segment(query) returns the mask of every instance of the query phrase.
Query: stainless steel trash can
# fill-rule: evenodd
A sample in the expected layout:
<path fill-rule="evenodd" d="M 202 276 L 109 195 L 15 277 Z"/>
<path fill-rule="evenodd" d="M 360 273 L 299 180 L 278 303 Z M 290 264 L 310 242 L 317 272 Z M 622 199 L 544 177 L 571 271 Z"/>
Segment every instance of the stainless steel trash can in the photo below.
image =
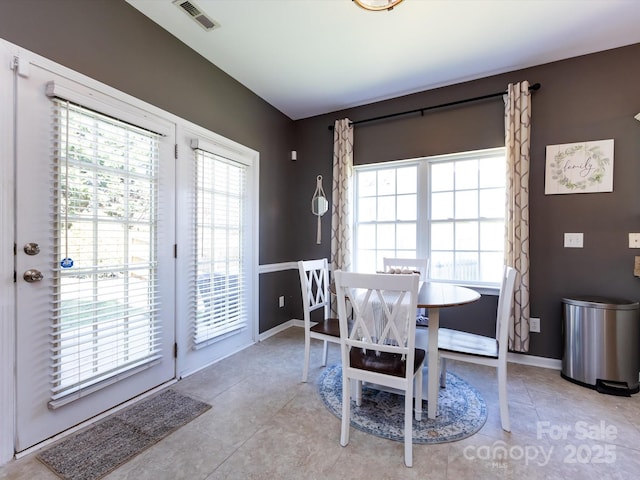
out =
<path fill-rule="evenodd" d="M 563 337 L 564 351 L 562 361 L 562 377 L 575 383 L 595 389 L 600 392 L 618 395 L 628 395 L 639 392 L 640 352 L 640 320 L 638 312 L 639 303 L 620 299 L 590 296 L 563 298 Z"/>

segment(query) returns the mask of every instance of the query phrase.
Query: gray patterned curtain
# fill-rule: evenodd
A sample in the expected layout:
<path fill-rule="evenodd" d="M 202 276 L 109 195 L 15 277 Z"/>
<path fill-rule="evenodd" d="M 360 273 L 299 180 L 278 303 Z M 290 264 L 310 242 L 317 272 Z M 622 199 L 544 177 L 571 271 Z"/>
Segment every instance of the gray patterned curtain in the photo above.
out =
<path fill-rule="evenodd" d="M 353 128 L 349 119 L 343 119 L 335 121 L 334 131 L 333 175 L 332 200 L 331 257 L 333 271 L 338 269 L 349 271 L 351 266 L 351 202 L 350 195 L 353 167 Z"/>
<path fill-rule="evenodd" d="M 509 349 L 516 352 L 527 352 L 529 348 L 529 324 L 530 314 L 529 291 L 529 194 L 531 97 L 528 81 L 509 85 L 505 101 L 505 139 L 507 166 L 507 186 L 505 252 L 505 264 L 514 267 L 517 272 L 513 321 L 510 325 L 509 338 Z"/>

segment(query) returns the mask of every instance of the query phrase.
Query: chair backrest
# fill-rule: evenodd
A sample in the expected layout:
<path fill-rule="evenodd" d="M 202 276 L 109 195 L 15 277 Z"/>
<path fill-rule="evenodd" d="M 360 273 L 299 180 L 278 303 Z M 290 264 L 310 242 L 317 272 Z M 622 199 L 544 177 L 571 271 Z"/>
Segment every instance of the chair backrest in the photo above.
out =
<path fill-rule="evenodd" d="M 426 281 L 427 279 L 429 264 L 429 258 L 400 258 L 384 257 L 383 260 L 384 273 L 402 273 L 408 270 L 411 271 L 418 272 L 422 281 Z"/>
<path fill-rule="evenodd" d="M 302 260 L 298 262 L 305 326 L 308 327 L 311 320 L 311 312 L 321 308 L 324 308 L 324 318 L 330 318 L 329 268 L 327 258 L 313 260 Z"/>
<path fill-rule="evenodd" d="M 413 364 L 415 353 L 415 315 L 419 285 L 419 275 L 370 274 L 338 271 L 334 271 L 341 336 L 343 347 L 343 362 L 348 362 L 348 352 L 353 348 L 359 348 L 369 351 L 394 353 L 404 355 L 409 366 Z M 350 305 L 353 317 L 351 329 L 349 333 L 347 301 Z"/>
<path fill-rule="evenodd" d="M 517 271 L 512 267 L 504 266 L 500 292 L 498 302 L 496 325 L 496 337 L 499 347 L 499 357 L 506 356 L 508 348 L 509 323 L 513 313 L 514 295 L 514 291 Z"/>

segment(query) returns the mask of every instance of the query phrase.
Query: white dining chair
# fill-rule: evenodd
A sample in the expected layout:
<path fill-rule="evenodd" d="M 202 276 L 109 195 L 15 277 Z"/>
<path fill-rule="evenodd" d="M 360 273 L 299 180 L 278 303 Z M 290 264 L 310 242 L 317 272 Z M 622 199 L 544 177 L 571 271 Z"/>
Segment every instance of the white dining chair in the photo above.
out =
<path fill-rule="evenodd" d="M 427 258 L 405 258 L 383 257 L 383 273 L 403 273 L 418 272 L 421 281 L 426 281 L 428 277 L 429 259 Z"/>
<path fill-rule="evenodd" d="M 516 272 L 514 268 L 505 266 L 503 272 L 497 310 L 496 327 L 496 337 L 488 337 L 452 329 L 440 328 L 438 332 L 438 351 L 441 365 L 440 382 L 442 388 L 446 388 L 446 363 L 447 359 L 495 367 L 497 371 L 501 423 L 503 430 L 510 431 L 510 422 L 508 408 L 507 385 L 507 358 L 509 323 L 512 315 Z"/>
<path fill-rule="evenodd" d="M 349 442 L 349 437 L 352 381 L 356 383 L 356 404 L 362 403 L 362 383 L 389 387 L 404 392 L 404 460 L 407 467 L 412 467 L 412 409 L 415 395 L 415 418 L 420 421 L 422 410 L 422 369 L 426 352 L 415 348 L 415 316 L 419 283 L 418 275 L 369 274 L 338 271 L 334 272 L 341 337 L 342 381 L 342 411 L 340 444 L 345 447 Z"/>
<path fill-rule="evenodd" d="M 312 338 L 323 341 L 323 349 L 322 366 L 326 366 L 329 343 L 340 344 L 340 331 L 338 319 L 331 317 L 330 302 L 328 260 L 324 259 L 298 261 L 303 308 L 305 337 L 304 360 L 302 381 L 307 382 L 309 366 L 311 342 Z M 322 317 L 312 322 L 312 312 L 322 309 Z"/>
<path fill-rule="evenodd" d="M 409 258 L 383 257 L 383 273 L 403 273 L 418 272 L 421 281 L 426 281 L 428 277 L 429 262 L 429 258 Z M 416 322 L 418 327 L 428 327 L 428 316 L 425 309 L 419 309 L 416 316 Z"/>

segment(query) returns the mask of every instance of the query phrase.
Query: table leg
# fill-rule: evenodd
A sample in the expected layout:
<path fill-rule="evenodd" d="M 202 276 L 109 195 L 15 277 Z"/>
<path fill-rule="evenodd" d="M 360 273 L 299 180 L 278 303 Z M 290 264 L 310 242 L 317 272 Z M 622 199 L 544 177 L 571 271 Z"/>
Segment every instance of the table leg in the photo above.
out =
<path fill-rule="evenodd" d="M 428 363 L 428 410 L 427 414 L 429 419 L 435 419 L 437 415 L 437 407 L 439 388 L 439 367 L 438 362 L 439 358 L 438 351 L 439 308 L 429 308 L 429 315 Z"/>

